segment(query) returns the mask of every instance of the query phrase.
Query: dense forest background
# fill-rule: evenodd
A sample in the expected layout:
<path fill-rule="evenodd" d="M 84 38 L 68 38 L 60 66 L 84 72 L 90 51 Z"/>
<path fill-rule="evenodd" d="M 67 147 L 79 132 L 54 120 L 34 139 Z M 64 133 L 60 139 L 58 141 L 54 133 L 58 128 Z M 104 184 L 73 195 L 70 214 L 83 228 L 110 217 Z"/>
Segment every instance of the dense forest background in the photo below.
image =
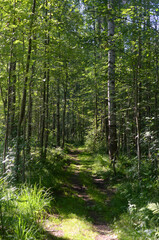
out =
<path fill-rule="evenodd" d="M 7 167 L 6 158 L 9 154 L 14 154 L 15 173 L 17 178 L 23 178 L 18 175 L 18 168 L 24 177 L 31 160 L 32 153 L 37 147 L 41 152 L 41 159 L 45 160 L 48 148 L 59 146 L 64 147 L 66 143 L 86 143 L 95 149 L 102 148 L 110 152 L 110 158 L 114 159 L 121 153 L 138 157 L 138 173 L 140 173 L 143 157 L 152 166 L 153 170 L 157 171 L 158 138 L 159 134 L 158 121 L 158 58 L 159 52 L 158 48 L 159 32 L 158 20 L 159 16 L 158 1 L 144 1 L 110 1 L 109 6 L 106 1 L 10 1 L 1 1 L 1 25 L 0 30 L 1 48 L 1 81 L 0 85 L 1 93 L 1 123 L 0 127 L 1 147 L 3 151 L 3 169 L 4 173 Z"/>
<path fill-rule="evenodd" d="M 110 0 L 73 0 L 5 0 L 0 2 L 0 131 L 1 175 L 6 176 L 14 183 L 20 183 L 30 181 L 36 160 L 35 155 L 38 155 L 38 159 L 44 166 L 53 149 L 67 149 L 68 144 L 85 145 L 91 152 L 102 152 L 109 155 L 110 165 L 114 175 L 118 175 L 118 168 L 122 163 L 124 155 L 129 160 L 121 166 L 128 171 L 127 176 L 133 172 L 133 178 L 139 182 L 149 176 L 156 183 L 158 176 L 159 140 L 159 16 L 158 0 L 130 0 L 126 1 Z"/>

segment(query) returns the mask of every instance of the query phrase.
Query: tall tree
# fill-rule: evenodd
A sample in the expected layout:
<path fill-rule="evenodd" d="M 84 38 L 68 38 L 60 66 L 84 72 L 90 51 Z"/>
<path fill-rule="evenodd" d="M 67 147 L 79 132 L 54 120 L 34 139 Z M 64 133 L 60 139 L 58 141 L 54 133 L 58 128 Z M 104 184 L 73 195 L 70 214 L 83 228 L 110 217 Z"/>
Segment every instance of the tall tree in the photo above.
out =
<path fill-rule="evenodd" d="M 22 98 L 20 111 L 18 124 L 17 131 L 17 142 L 16 151 L 15 168 L 16 180 L 19 181 L 20 176 L 19 172 L 20 158 L 20 152 L 21 148 L 20 147 L 21 129 L 22 123 L 24 119 L 25 114 L 26 100 L 27 95 L 27 91 L 28 75 L 30 66 L 31 56 L 32 47 L 32 43 L 33 31 L 32 33 L 33 24 L 35 16 L 36 0 L 33 0 L 32 9 L 32 13 L 30 22 L 29 37 L 28 49 L 26 65 L 26 69 L 24 81 L 23 94 Z"/>
<path fill-rule="evenodd" d="M 115 173 L 115 162 L 117 151 L 117 146 L 116 127 L 116 107 L 115 100 L 116 102 L 115 93 L 115 46 L 114 37 L 115 25 L 112 12 L 113 10 L 113 0 L 109 0 L 108 7 L 109 12 L 110 12 L 108 16 L 108 43 L 109 47 L 108 54 L 108 116 L 109 136 L 108 138 L 109 142 L 109 156 L 111 160 L 113 165 L 114 171 Z"/>
<path fill-rule="evenodd" d="M 15 35 L 15 28 L 13 27 L 11 31 L 12 31 L 11 43 L 10 50 L 10 58 L 8 76 L 8 84 L 7 103 L 7 111 L 6 126 L 5 139 L 3 155 L 3 169 L 4 173 L 6 171 L 5 162 L 8 149 L 9 140 L 10 140 L 14 137 L 15 133 L 14 126 L 15 109 L 16 93 L 15 87 L 16 81 L 16 77 L 15 73 L 16 69 L 15 50 L 15 46 L 14 44 L 16 40 Z M 13 10 L 12 8 L 13 13 L 13 16 L 12 15 L 10 16 L 11 20 L 10 24 L 14 24 L 12 25 L 15 26 L 15 15 L 16 3 L 14 0 L 13 5 Z"/>

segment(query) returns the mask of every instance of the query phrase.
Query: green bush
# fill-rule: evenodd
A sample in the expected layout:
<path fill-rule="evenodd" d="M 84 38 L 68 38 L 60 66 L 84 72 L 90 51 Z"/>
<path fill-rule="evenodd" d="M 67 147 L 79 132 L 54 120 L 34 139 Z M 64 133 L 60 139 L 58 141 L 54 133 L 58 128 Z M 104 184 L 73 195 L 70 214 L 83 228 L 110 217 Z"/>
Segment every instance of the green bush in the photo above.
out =
<path fill-rule="evenodd" d="M 157 240 L 159 236 L 159 224 L 158 220 L 159 216 L 159 205 L 158 200 L 159 202 L 158 191 L 158 182 L 155 178 L 151 178 L 151 179 L 147 177 L 139 181 L 137 180 L 123 182 L 117 185 L 117 191 L 123 198 L 127 199 L 127 211 L 119 217 L 121 219 L 116 221 L 115 226 L 120 237 L 119 239 L 126 240 L 132 239 L 139 240 Z"/>
<path fill-rule="evenodd" d="M 119 235 L 122 240 L 130 239 L 141 240 L 157 240 L 159 235 L 158 236 L 159 229 L 158 216 L 154 216 L 157 214 L 152 211 L 149 208 L 152 204 L 145 206 L 141 208 L 138 208 L 136 204 L 131 204 L 133 203 L 129 202 L 128 206 L 128 210 L 127 213 L 123 214 L 120 219 L 120 221 L 116 222 L 116 228 Z M 156 205 L 152 205 L 157 207 L 154 208 L 158 210 L 158 208 L 157 203 Z"/>
<path fill-rule="evenodd" d="M 94 129 L 92 129 L 90 130 L 85 138 L 85 144 L 88 150 L 93 152 L 97 152 L 102 151 L 106 152 L 107 148 L 106 147 L 106 141 L 105 136 L 101 137 L 101 130 L 100 128 L 96 130 Z"/>

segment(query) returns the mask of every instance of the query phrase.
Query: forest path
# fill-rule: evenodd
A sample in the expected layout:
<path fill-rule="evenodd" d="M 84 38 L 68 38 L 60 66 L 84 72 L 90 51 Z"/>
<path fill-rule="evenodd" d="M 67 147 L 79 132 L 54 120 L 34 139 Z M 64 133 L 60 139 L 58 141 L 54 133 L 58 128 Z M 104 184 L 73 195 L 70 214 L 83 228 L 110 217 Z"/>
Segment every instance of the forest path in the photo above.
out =
<path fill-rule="evenodd" d="M 103 179 L 91 174 L 91 162 L 87 159 L 87 155 L 80 150 L 74 150 L 69 153 L 69 159 L 68 164 L 65 170 L 68 174 L 67 177 L 67 181 L 61 187 L 60 194 L 56 200 L 57 208 L 58 213 L 54 215 L 50 215 L 50 219 L 45 221 L 45 230 L 49 233 L 50 237 L 47 239 L 68 240 L 118 240 L 117 236 L 113 232 L 108 221 L 110 212 L 110 208 L 109 204 L 113 195 L 113 189 L 109 189 L 107 183 Z"/>

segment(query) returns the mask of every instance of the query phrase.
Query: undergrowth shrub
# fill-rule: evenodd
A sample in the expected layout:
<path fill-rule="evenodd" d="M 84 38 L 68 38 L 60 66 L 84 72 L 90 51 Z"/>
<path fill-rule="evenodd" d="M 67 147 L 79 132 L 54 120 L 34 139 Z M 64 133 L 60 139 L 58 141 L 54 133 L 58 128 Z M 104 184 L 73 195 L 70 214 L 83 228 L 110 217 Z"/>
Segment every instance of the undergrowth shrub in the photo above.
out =
<path fill-rule="evenodd" d="M 127 213 L 125 213 L 121 216 L 120 221 L 116 222 L 115 226 L 118 233 L 120 237 L 120 239 L 125 240 L 133 239 L 138 240 L 157 240 L 159 236 L 159 225 L 158 220 L 159 214 L 153 212 L 150 208 L 151 205 L 155 206 L 155 209 L 158 209 L 157 204 L 152 203 L 144 206 L 140 208 L 135 204 L 131 204 L 133 203 L 129 202 L 128 205 Z"/>
<path fill-rule="evenodd" d="M 133 181 L 136 179 L 138 179 L 138 159 L 135 155 L 135 157 L 129 157 L 126 155 L 125 155 L 122 154 L 118 156 L 116 163 L 116 169 L 118 174 L 121 175 L 129 180 Z M 154 181 L 154 178 L 155 180 L 157 176 L 159 172 L 159 170 L 157 174 L 157 168 L 155 172 L 154 169 L 152 166 L 153 162 L 152 159 L 148 159 L 145 157 L 143 157 L 142 160 L 140 172 L 140 177 L 142 180 L 143 181 L 148 179 L 151 181 L 152 177 Z"/>
<path fill-rule="evenodd" d="M 59 146 L 58 148 L 55 148 L 50 150 L 51 156 L 51 158 L 55 161 L 53 162 L 63 160 L 65 155 L 63 149 L 62 150 Z"/>
<path fill-rule="evenodd" d="M 0 235 L 2 236 L 2 239 L 28 240 L 31 239 L 44 239 L 43 233 L 42 229 L 39 224 L 39 219 L 41 222 L 46 211 L 50 206 L 51 198 L 48 192 L 41 188 L 36 186 L 32 187 L 26 185 L 22 185 L 22 186 L 18 188 L 10 186 L 4 179 L 1 179 L 0 192 L 0 207 L 1 225 L 2 227 L 0 231 Z"/>
<path fill-rule="evenodd" d="M 38 153 L 34 154 L 32 157 L 32 167 L 30 168 L 30 172 L 27 173 L 29 177 L 28 178 L 30 183 L 33 185 L 38 182 L 40 185 L 50 189 L 53 192 L 59 189 L 62 184 L 63 180 L 65 182 L 64 176 L 65 178 L 66 172 L 65 168 L 69 163 L 69 158 L 66 154 L 63 149 L 59 148 L 51 148 L 53 149 L 48 149 L 47 157 L 44 162 L 40 160 Z"/>
<path fill-rule="evenodd" d="M 139 240 L 155 240 L 159 239 L 159 221 L 158 223 L 159 215 L 159 209 L 158 180 L 155 178 L 143 178 L 141 181 L 135 180 L 132 181 L 132 178 L 128 179 L 128 180 L 117 185 L 117 192 L 121 195 L 123 199 L 125 198 L 127 202 L 127 211 L 119 217 L 121 219 L 116 221 L 115 226 L 120 237 L 119 239 L 126 240 L 132 239 Z"/>
<path fill-rule="evenodd" d="M 152 167 L 152 163 L 151 159 L 143 158 L 142 159 L 141 169 L 140 174 L 140 180 L 138 177 L 138 161 L 137 157 L 131 157 L 120 155 L 118 158 L 116 166 L 117 170 L 117 178 L 116 187 L 117 193 L 115 196 L 115 200 L 118 196 L 125 201 L 123 206 L 123 200 L 118 208 L 125 208 L 124 213 L 121 212 L 119 219 L 116 220 L 114 225 L 120 240 L 155 240 L 159 239 L 159 197 L 158 193 L 159 181 L 156 174 L 155 175 Z"/>
<path fill-rule="evenodd" d="M 113 173 L 110 166 L 110 162 L 108 156 L 106 156 L 102 154 L 96 153 L 98 154 L 94 154 L 94 156 L 92 156 L 93 161 L 92 162 L 92 174 L 94 174 L 100 177 L 105 178 L 109 175 L 110 178 L 112 173 L 113 175 Z"/>
<path fill-rule="evenodd" d="M 99 127 L 96 131 L 94 128 L 90 130 L 85 138 L 85 145 L 89 151 L 96 152 L 102 151 L 106 152 L 106 141 L 105 136 L 101 136 L 101 130 Z"/>

